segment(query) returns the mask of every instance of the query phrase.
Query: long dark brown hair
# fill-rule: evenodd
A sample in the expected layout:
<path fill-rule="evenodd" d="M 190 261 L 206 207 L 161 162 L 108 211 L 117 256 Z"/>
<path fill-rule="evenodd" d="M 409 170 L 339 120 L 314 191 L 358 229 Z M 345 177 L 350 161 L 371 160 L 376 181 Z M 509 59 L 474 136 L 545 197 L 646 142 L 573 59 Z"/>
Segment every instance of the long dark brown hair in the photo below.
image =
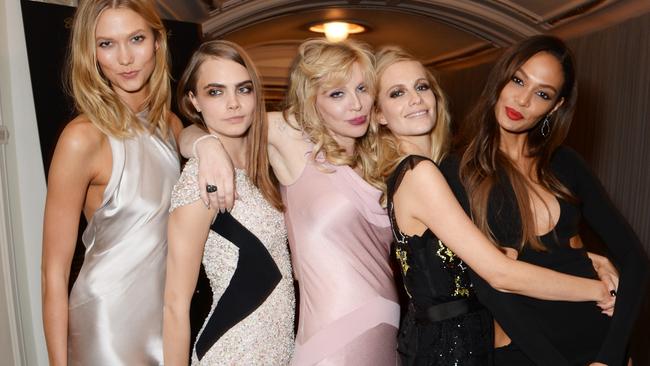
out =
<path fill-rule="evenodd" d="M 513 188 L 521 218 L 521 240 L 519 244 L 520 250 L 529 244 L 533 249 L 542 251 L 547 250 L 535 233 L 535 221 L 531 206 L 529 193 L 532 189 L 526 177 L 517 169 L 512 161 L 499 149 L 500 141 L 500 130 L 495 114 L 495 106 L 503 89 L 525 62 L 538 53 L 545 52 L 555 57 L 561 65 L 564 76 L 564 82 L 555 102 L 564 101 L 554 113 L 547 115 L 551 130 L 544 136 L 541 131 L 543 117 L 527 134 L 527 155 L 533 158 L 534 177 L 541 186 L 558 198 L 574 202 L 575 198 L 571 193 L 554 175 L 550 169 L 550 162 L 552 155 L 566 137 L 570 127 L 577 97 L 577 86 L 573 56 L 563 41 L 553 36 L 540 35 L 528 38 L 512 46 L 500 57 L 491 71 L 478 102 L 469 114 L 464 124 L 461 143 L 465 148 L 461 161 L 460 176 L 468 194 L 473 218 L 478 227 L 496 242 L 490 229 L 487 217 L 489 195 L 499 175 L 505 173 Z"/>
<path fill-rule="evenodd" d="M 207 127 L 201 113 L 197 112 L 190 100 L 189 93 L 191 92 L 197 95 L 197 84 L 201 65 L 208 59 L 221 59 L 233 61 L 245 67 L 252 81 L 256 104 L 253 114 L 253 121 L 248 132 L 248 154 L 246 168 L 247 174 L 256 187 L 260 189 L 264 197 L 279 210 L 283 210 L 283 205 L 278 188 L 277 179 L 271 169 L 269 162 L 267 145 L 268 137 L 268 122 L 262 95 L 262 86 L 259 75 L 252 61 L 246 52 L 235 43 L 223 40 L 205 41 L 193 54 L 179 82 L 177 91 L 178 99 L 177 103 L 180 111 L 185 117 L 198 127 L 207 132 Z"/>

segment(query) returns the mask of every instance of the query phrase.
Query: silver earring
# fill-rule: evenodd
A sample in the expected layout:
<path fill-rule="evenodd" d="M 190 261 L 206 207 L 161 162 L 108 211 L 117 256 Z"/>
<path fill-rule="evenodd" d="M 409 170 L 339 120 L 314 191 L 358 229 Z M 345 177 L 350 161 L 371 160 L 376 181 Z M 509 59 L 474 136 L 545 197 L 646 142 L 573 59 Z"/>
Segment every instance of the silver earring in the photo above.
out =
<path fill-rule="evenodd" d="M 549 135 L 550 131 L 549 115 L 546 115 L 543 121 L 542 120 L 541 130 L 541 134 L 543 137 L 547 137 Z"/>

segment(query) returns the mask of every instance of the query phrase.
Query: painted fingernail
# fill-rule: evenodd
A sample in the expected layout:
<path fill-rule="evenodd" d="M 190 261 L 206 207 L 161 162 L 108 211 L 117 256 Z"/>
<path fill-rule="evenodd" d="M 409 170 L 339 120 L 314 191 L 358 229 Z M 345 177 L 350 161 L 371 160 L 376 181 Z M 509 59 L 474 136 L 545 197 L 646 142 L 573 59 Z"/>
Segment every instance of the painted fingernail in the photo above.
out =
<path fill-rule="evenodd" d="M 610 292 L 609 292 L 612 297 L 615 297 L 617 294 L 615 290 L 610 290 Z"/>

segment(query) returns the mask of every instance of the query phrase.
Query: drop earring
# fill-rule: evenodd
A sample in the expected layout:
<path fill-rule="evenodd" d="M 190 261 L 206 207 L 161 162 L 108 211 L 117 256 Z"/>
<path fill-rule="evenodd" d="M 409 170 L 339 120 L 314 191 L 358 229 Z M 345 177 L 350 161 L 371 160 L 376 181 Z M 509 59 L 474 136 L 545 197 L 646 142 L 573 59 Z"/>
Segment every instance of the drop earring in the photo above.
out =
<path fill-rule="evenodd" d="M 547 137 L 550 133 L 550 128 L 549 115 L 546 115 L 543 121 L 542 120 L 541 130 L 541 134 L 543 137 Z"/>

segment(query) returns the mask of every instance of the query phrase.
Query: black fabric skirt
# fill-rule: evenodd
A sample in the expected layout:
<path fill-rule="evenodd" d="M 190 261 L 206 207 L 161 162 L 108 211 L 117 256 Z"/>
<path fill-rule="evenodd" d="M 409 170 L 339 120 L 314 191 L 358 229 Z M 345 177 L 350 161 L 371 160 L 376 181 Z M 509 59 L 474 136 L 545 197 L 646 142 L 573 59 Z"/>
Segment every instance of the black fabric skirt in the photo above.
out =
<path fill-rule="evenodd" d="M 493 359 L 493 320 L 487 309 L 481 308 L 448 319 L 433 321 L 424 318 L 410 306 L 403 320 L 398 336 L 398 350 L 403 366 L 447 366 L 451 365 L 466 366 L 479 366 L 492 365 Z"/>

